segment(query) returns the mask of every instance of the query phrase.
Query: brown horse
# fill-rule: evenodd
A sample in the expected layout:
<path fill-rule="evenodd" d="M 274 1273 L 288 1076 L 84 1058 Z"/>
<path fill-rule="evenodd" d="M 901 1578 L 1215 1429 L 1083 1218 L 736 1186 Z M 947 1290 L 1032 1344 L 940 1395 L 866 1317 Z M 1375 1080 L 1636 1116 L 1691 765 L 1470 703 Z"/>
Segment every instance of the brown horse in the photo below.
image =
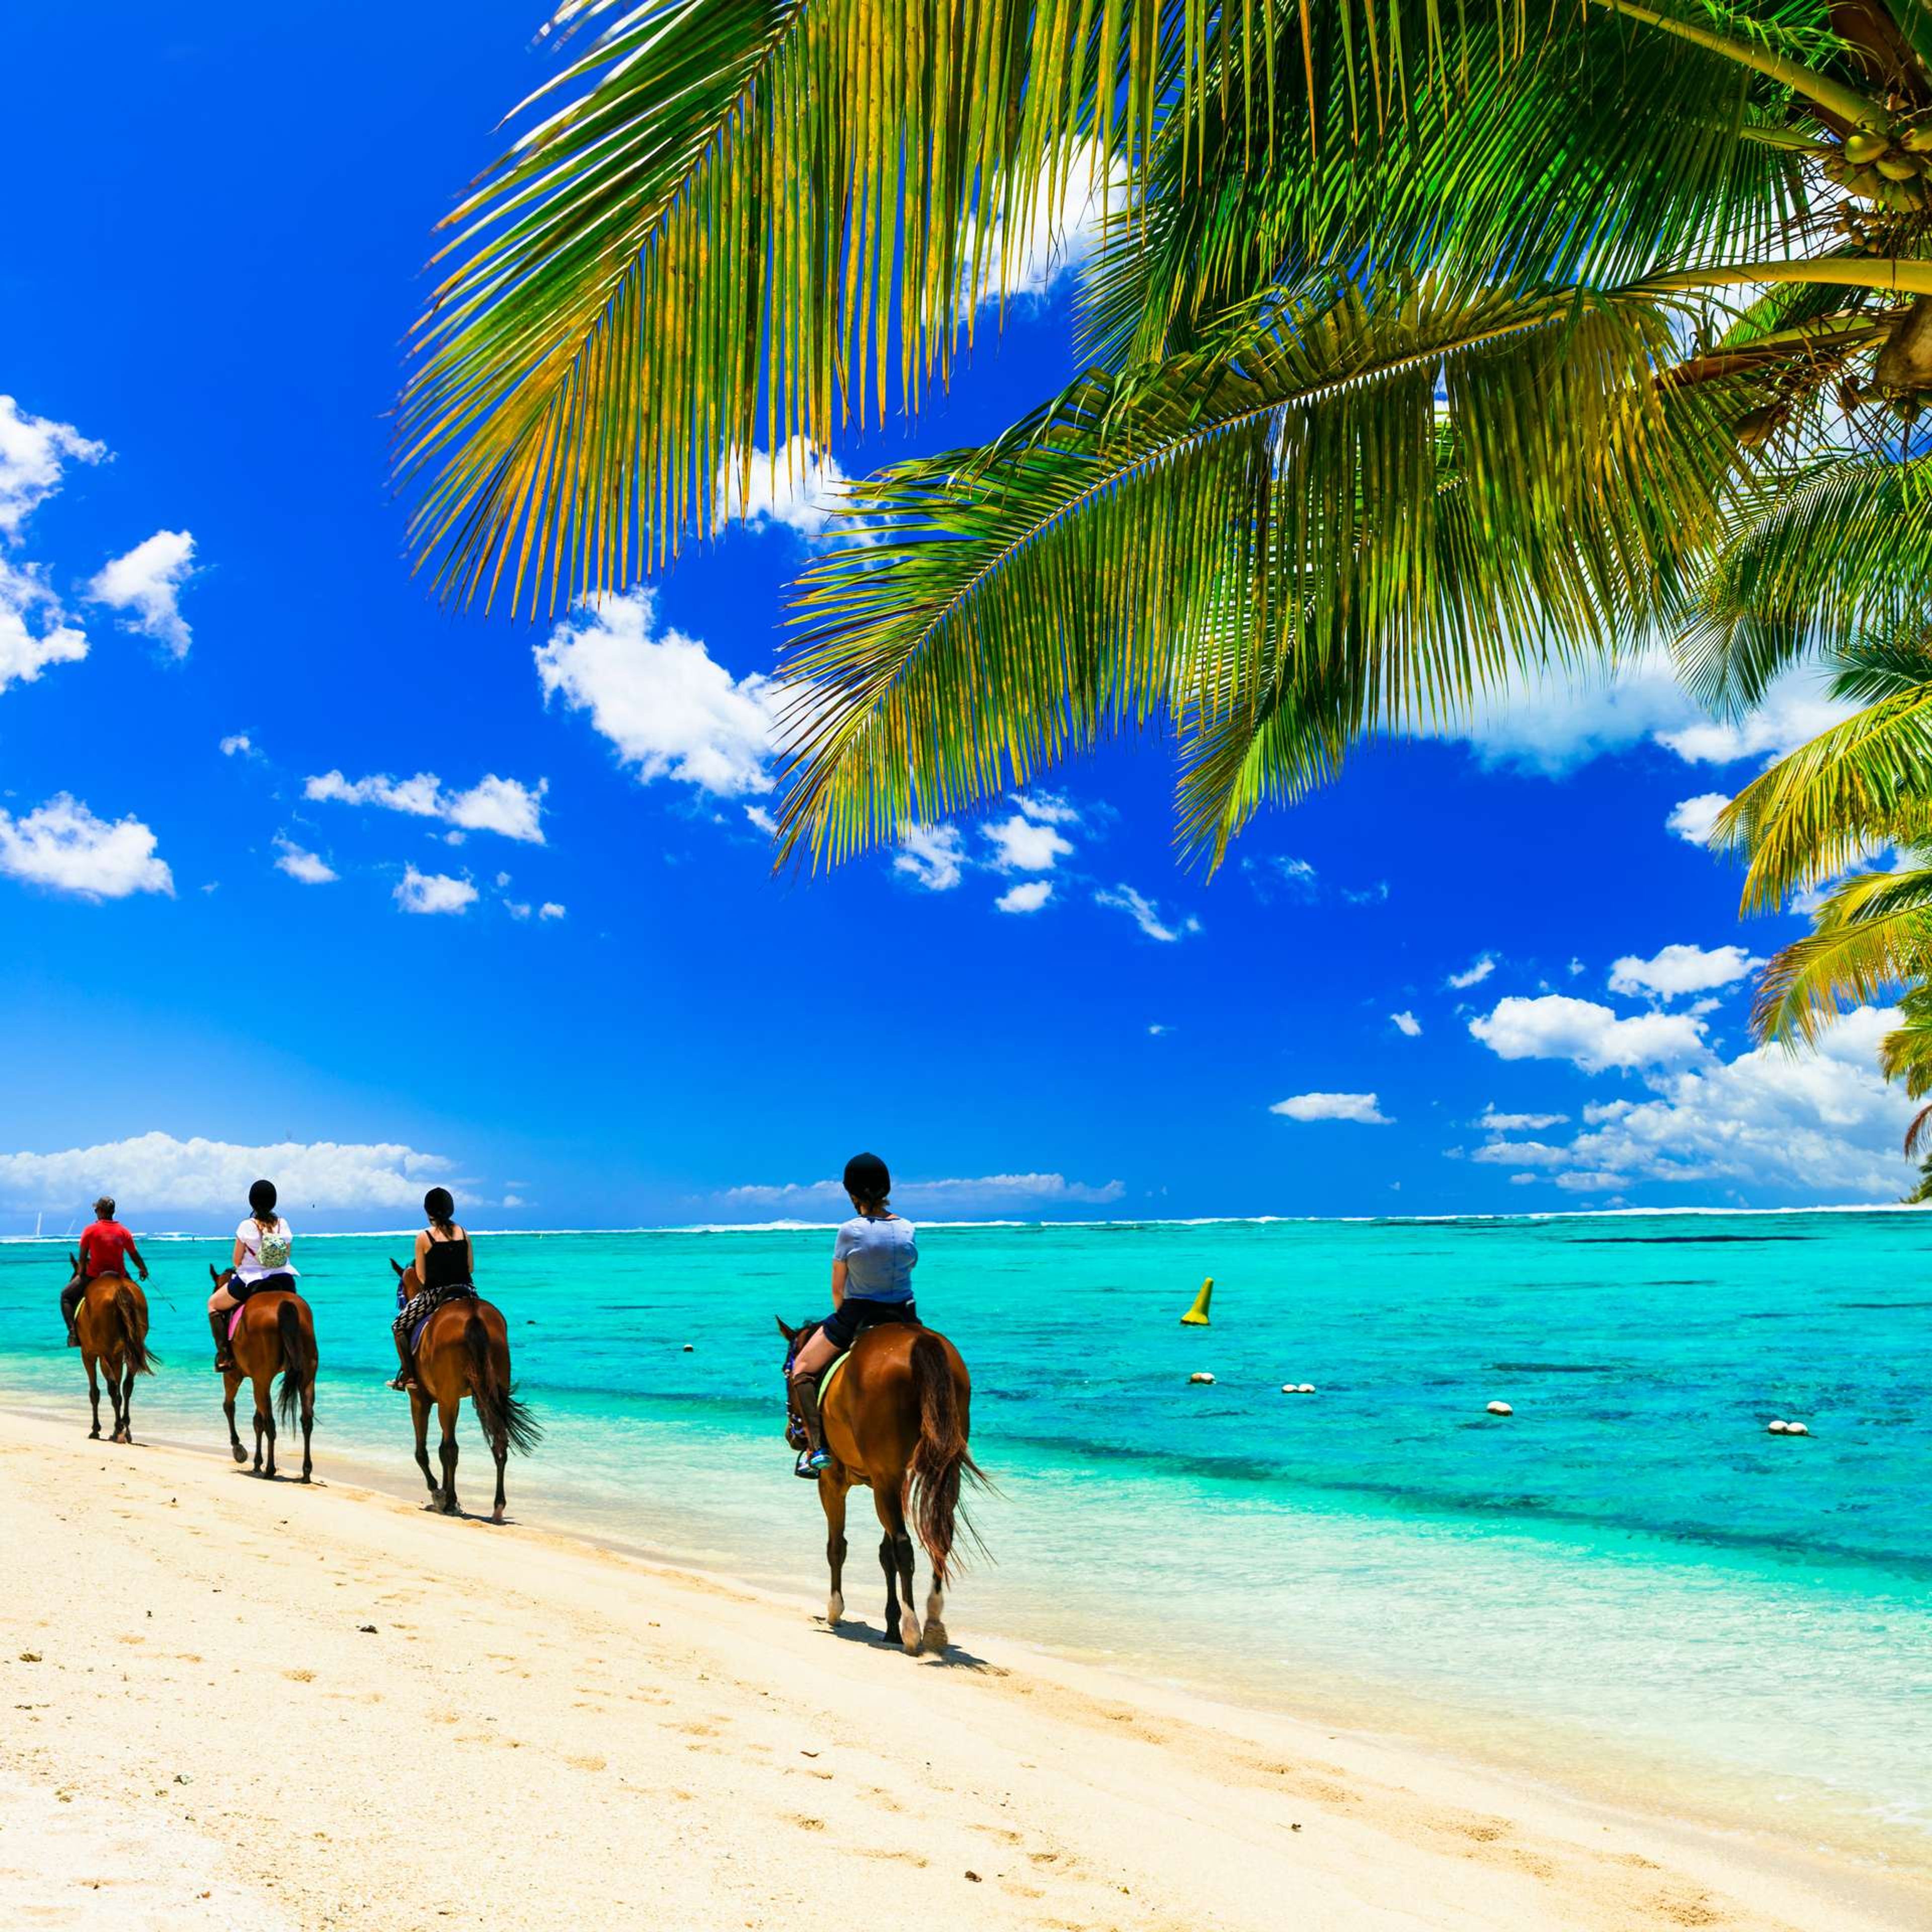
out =
<path fill-rule="evenodd" d="M 957 1530 L 978 1542 L 959 1502 L 962 1478 L 986 1480 L 968 1449 L 971 1379 L 955 1346 L 934 1330 L 907 1324 L 884 1324 L 862 1331 L 835 1378 L 822 1388 L 820 1419 L 824 1445 L 834 1460 L 817 1479 L 826 1520 L 830 1583 L 826 1620 L 836 1626 L 843 1616 L 842 1568 L 848 1547 L 844 1534 L 847 1492 L 854 1485 L 869 1486 L 884 1533 L 879 1552 L 888 1588 L 883 1641 L 898 1640 L 908 1653 L 944 1652 L 949 1640 L 941 1616 Z M 923 1628 L 914 1612 L 914 1550 L 909 1522 L 928 1555 L 932 1572 Z M 778 1324 L 790 1350 L 800 1332 Z"/>
<path fill-rule="evenodd" d="M 234 1459 L 238 1464 L 249 1460 L 235 1426 L 236 1394 L 244 1378 L 253 1384 L 255 1444 L 253 1474 L 272 1480 L 275 1477 L 276 1426 L 270 1402 L 270 1384 L 278 1372 L 282 1378 L 276 1401 L 283 1424 L 292 1426 L 298 1412 L 303 1440 L 302 1483 L 311 1480 L 310 1446 L 319 1359 L 311 1310 L 304 1298 L 292 1289 L 260 1291 L 244 1300 L 229 1346 L 232 1367 L 223 1370 L 224 1408 Z M 234 1270 L 211 1268 L 210 1275 L 217 1288 L 227 1286 Z"/>
<path fill-rule="evenodd" d="M 104 1364 L 114 1422 L 111 1442 L 131 1444 L 131 1397 L 136 1375 L 152 1372 L 160 1359 L 146 1346 L 150 1319 L 145 1292 L 133 1281 L 118 1274 L 104 1274 L 90 1280 L 76 1311 L 76 1322 L 88 1382 L 93 1418 L 89 1440 L 101 1437 L 97 1364 Z M 78 1258 L 69 1256 L 74 1273 L 80 1271 Z"/>
<path fill-rule="evenodd" d="M 505 1469 L 510 1450 L 528 1455 L 542 1439 L 542 1430 L 527 1406 L 514 1396 L 506 1324 L 496 1306 L 477 1296 L 453 1296 L 428 1316 L 415 1351 L 415 1387 L 410 1391 L 416 1442 L 415 1455 L 435 1506 L 449 1516 L 460 1514 L 454 1480 L 459 1454 L 456 1430 L 462 1400 L 467 1394 L 492 1453 L 496 1472 L 492 1522 L 502 1523 L 506 1509 Z M 428 1451 L 428 1419 L 434 1403 L 440 1420 L 441 1486 L 431 1473 Z M 420 1286 L 413 1264 L 406 1268 L 391 1260 L 404 1300 L 414 1297 Z"/>

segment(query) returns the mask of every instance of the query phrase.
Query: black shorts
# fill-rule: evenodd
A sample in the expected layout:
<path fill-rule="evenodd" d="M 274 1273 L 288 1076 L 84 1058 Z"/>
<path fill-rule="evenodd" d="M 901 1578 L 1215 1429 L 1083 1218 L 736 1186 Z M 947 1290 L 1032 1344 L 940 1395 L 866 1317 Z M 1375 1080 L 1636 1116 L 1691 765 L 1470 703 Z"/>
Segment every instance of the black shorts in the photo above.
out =
<path fill-rule="evenodd" d="M 238 1304 L 244 1302 L 255 1293 L 295 1289 L 296 1278 L 292 1274 L 277 1272 L 251 1282 L 245 1282 L 233 1276 L 223 1286 L 232 1299 Z"/>
<path fill-rule="evenodd" d="M 920 1325 L 914 1301 L 892 1302 L 874 1300 L 848 1295 L 824 1324 L 820 1332 L 842 1352 L 851 1348 L 862 1330 L 879 1324 L 899 1323 Z"/>

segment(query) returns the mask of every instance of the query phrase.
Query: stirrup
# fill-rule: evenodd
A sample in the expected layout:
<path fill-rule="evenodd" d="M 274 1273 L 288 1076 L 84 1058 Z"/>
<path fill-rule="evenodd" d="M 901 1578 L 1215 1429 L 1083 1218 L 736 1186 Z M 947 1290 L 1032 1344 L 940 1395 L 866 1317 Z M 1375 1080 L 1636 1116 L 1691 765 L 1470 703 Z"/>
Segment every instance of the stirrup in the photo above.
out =
<path fill-rule="evenodd" d="M 803 1479 L 815 1480 L 819 1473 L 830 1466 L 832 1459 L 829 1453 L 821 1448 L 815 1450 L 808 1449 L 800 1452 L 795 1463 L 794 1474 Z"/>

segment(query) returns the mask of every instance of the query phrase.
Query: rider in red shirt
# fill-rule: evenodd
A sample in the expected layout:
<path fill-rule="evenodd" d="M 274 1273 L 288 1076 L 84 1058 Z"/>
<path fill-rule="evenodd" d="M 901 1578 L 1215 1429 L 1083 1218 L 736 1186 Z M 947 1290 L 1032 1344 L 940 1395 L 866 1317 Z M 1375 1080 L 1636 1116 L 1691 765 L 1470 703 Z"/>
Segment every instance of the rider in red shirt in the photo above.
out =
<path fill-rule="evenodd" d="M 62 1292 L 60 1304 L 67 1328 L 68 1347 L 79 1346 L 75 1313 L 89 1280 L 107 1274 L 125 1275 L 130 1260 L 144 1283 L 148 1278 L 148 1267 L 138 1252 L 132 1233 L 115 1219 L 116 1202 L 105 1196 L 94 1202 L 95 1221 L 82 1232 L 79 1244 L 79 1269 Z"/>

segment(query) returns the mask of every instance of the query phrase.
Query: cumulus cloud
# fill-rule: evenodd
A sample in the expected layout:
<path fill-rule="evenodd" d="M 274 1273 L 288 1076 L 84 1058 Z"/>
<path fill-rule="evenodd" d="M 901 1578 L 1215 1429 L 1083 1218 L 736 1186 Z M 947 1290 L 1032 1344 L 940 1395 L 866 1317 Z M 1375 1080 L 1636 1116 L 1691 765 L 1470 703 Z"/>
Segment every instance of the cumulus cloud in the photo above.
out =
<path fill-rule="evenodd" d="M 65 622 L 62 604 L 47 586 L 44 573 L 33 564 L 16 566 L 0 554 L 0 693 L 12 682 L 33 682 L 51 665 L 79 662 L 86 656 L 88 647 L 86 634 Z"/>
<path fill-rule="evenodd" d="M 1424 1029 L 1411 1010 L 1403 1010 L 1392 1013 L 1390 1017 L 1393 1023 L 1402 1034 L 1411 1038 L 1420 1036 Z"/>
<path fill-rule="evenodd" d="M 1310 861 L 1292 855 L 1244 855 L 1239 866 L 1257 896 L 1264 903 L 1270 902 L 1278 892 L 1308 901 L 1316 898 L 1319 891 L 1317 869 Z"/>
<path fill-rule="evenodd" d="M 1650 996 L 1667 1002 L 1687 992 L 1705 992 L 1713 988 L 1732 985 L 1763 962 L 1734 944 L 1706 950 L 1692 944 L 1667 944 L 1649 960 L 1626 955 L 1614 962 L 1607 982 L 1610 991 L 1630 996 Z"/>
<path fill-rule="evenodd" d="M 542 801 L 548 790 L 548 779 L 540 779 L 534 788 L 490 773 L 467 790 L 448 790 L 434 773 L 420 773 L 400 782 L 384 774 L 350 781 L 338 769 L 307 779 L 304 794 L 308 800 L 374 806 L 446 823 L 459 832 L 488 831 L 520 842 L 544 843 L 541 823 Z"/>
<path fill-rule="evenodd" d="M 1492 1133 L 1541 1130 L 1565 1122 L 1568 1117 L 1563 1112 L 1499 1112 L 1491 1104 L 1471 1124 Z"/>
<path fill-rule="evenodd" d="M 1496 958 L 1495 954 L 1486 952 L 1478 957 L 1467 969 L 1448 976 L 1446 983 L 1448 987 L 1460 990 L 1466 989 L 1480 983 L 1490 976 L 1496 969 Z"/>
<path fill-rule="evenodd" d="M 1688 763 L 1724 764 L 1781 754 L 1850 714 L 1852 706 L 1829 696 L 1815 669 L 1797 669 L 1775 680 L 1760 706 L 1736 723 L 1712 720 L 1683 688 L 1666 651 L 1660 648 L 1634 656 L 1609 678 L 1600 673 L 1514 674 L 1468 712 L 1415 726 L 1413 735 L 1466 741 L 1484 763 L 1558 775 L 1591 759 L 1649 742 L 1663 746 Z"/>
<path fill-rule="evenodd" d="M 12 396 L 0 394 L 0 537 L 16 537 L 25 520 L 39 505 L 58 490 L 69 463 L 100 463 L 108 454 L 104 444 L 81 435 L 72 425 L 24 413 Z"/>
<path fill-rule="evenodd" d="M 448 1160 L 398 1144 L 286 1143 L 249 1146 L 152 1132 L 120 1141 L 55 1152 L 0 1154 L 0 1201 L 16 1209 L 76 1208 L 106 1191 L 137 1222 L 158 1209 L 204 1209 L 238 1213 L 253 1180 L 266 1174 L 274 1178 L 283 1204 L 292 1210 L 415 1208 L 428 1179 L 450 1169 Z"/>
<path fill-rule="evenodd" d="M 1023 1172 L 980 1176 L 895 1181 L 894 1200 L 911 1211 L 1016 1210 L 1060 1204 L 1106 1204 L 1122 1197 L 1125 1184 L 1117 1179 L 1099 1184 L 1070 1180 L 1058 1172 Z M 842 1216 L 850 1212 L 843 1186 L 838 1180 L 828 1179 L 811 1183 L 739 1185 L 722 1190 L 717 1198 L 732 1210 L 758 1210 L 781 1214 L 822 1213 Z"/>
<path fill-rule="evenodd" d="M 1730 802 L 1728 794 L 1715 791 L 1700 794 L 1679 801 L 1666 816 L 1666 829 L 1680 838 L 1700 846 L 1707 844 L 1719 814 Z"/>
<path fill-rule="evenodd" d="M 177 658 L 187 655 L 192 634 L 178 608 L 178 594 L 191 574 L 195 545 L 190 532 L 163 530 L 158 531 L 124 555 L 108 562 L 88 584 L 85 593 L 88 600 L 130 614 L 123 621 L 125 628 L 157 639 Z"/>
<path fill-rule="evenodd" d="M 1054 820 L 1036 817 L 1027 800 L 1018 800 L 1019 808 L 1008 818 L 982 827 L 983 835 L 991 843 L 994 850 L 993 864 L 998 870 L 1040 872 L 1051 870 L 1060 858 L 1071 855 L 1075 848 L 1060 832 Z"/>
<path fill-rule="evenodd" d="M 1380 1112 L 1376 1093 L 1334 1093 L 1312 1092 L 1288 1097 L 1273 1104 L 1268 1111 L 1299 1121 L 1339 1120 L 1365 1124 L 1392 1124 L 1392 1118 Z"/>
<path fill-rule="evenodd" d="M 1594 1110 L 1597 1126 L 1575 1138 L 1567 1152 L 1589 1181 L 1559 1180 L 1559 1185 L 1626 1185 L 1632 1180 L 1779 1186 L 1802 1193 L 1855 1192 L 1869 1199 L 1896 1196 L 1916 1178 L 1900 1145 L 1916 1105 L 1877 1072 L 1879 1042 L 1900 1020 L 1896 1010 L 1859 1007 L 1822 1034 L 1818 1049 L 1795 1054 L 1776 1045 L 1651 1078 L 1652 1098 Z"/>
<path fill-rule="evenodd" d="M 1028 914 L 1040 910 L 1052 897 L 1054 888 L 1051 880 L 1040 880 L 1018 883 L 994 902 L 998 910 L 1008 914 Z"/>
<path fill-rule="evenodd" d="M 112 823 L 99 818 L 83 803 L 64 791 L 18 819 L 0 808 L 0 874 L 91 900 L 124 898 L 140 892 L 173 894 L 170 868 L 157 856 L 157 836 L 148 826 L 130 815 Z"/>
<path fill-rule="evenodd" d="M 922 889 L 934 892 L 951 890 L 960 884 L 965 862 L 964 843 L 958 826 L 947 822 L 933 825 L 909 825 L 904 830 L 892 862 L 893 870 L 913 879 Z"/>
<path fill-rule="evenodd" d="M 253 754 L 255 749 L 250 736 L 244 732 L 224 736 L 220 741 L 219 748 L 224 756 L 232 757 L 239 755 L 246 757 Z"/>
<path fill-rule="evenodd" d="M 313 885 L 334 882 L 339 875 L 319 856 L 278 835 L 274 842 L 279 855 L 274 862 L 276 868 L 302 883 Z"/>
<path fill-rule="evenodd" d="M 566 908 L 561 904 L 554 902 L 544 902 L 538 907 L 537 916 L 540 920 L 560 920 L 566 916 Z"/>
<path fill-rule="evenodd" d="M 716 526 L 721 530 L 733 520 L 741 521 L 755 532 L 776 526 L 788 528 L 808 542 L 832 542 L 863 543 L 871 539 L 866 525 L 841 512 L 851 480 L 830 451 L 822 451 L 808 438 L 800 434 L 788 440 L 775 454 L 754 447 L 749 452 L 748 466 L 734 453 L 721 467 L 717 481 Z"/>
<path fill-rule="evenodd" d="M 1109 202 L 1118 214 L 1127 204 L 1127 176 L 1120 162 L 1106 160 L 1098 143 L 1083 143 L 1066 158 L 1064 179 L 1056 185 L 1050 171 L 1042 171 L 1028 199 L 1016 208 L 1012 224 L 996 218 L 988 237 L 988 286 L 979 293 L 982 305 L 1018 298 L 1039 302 L 1049 295 L 1062 278 L 1078 269 L 1099 245 Z"/>
<path fill-rule="evenodd" d="M 393 898 L 405 912 L 420 914 L 461 914 L 478 898 L 476 887 L 467 880 L 439 874 L 422 874 L 412 864 L 406 866 L 403 879 L 394 889 Z"/>
<path fill-rule="evenodd" d="M 1562 1059 L 1588 1072 L 1676 1064 L 1706 1057 L 1706 1022 L 1694 1015 L 1657 1012 L 1622 1018 L 1609 1006 L 1564 995 L 1549 994 L 1533 998 L 1506 997 L 1487 1015 L 1469 1021 L 1471 1034 L 1504 1060 Z"/>
<path fill-rule="evenodd" d="M 1174 925 L 1163 922 L 1157 902 L 1150 900 L 1132 886 L 1123 884 L 1115 887 L 1096 889 L 1093 896 L 1096 904 L 1126 912 L 1147 937 L 1165 943 L 1172 943 L 1202 930 L 1198 919 L 1190 915 Z"/>
<path fill-rule="evenodd" d="M 644 588 L 572 614 L 532 653 L 547 700 L 559 694 L 572 709 L 589 711 L 592 725 L 644 783 L 668 777 L 718 797 L 756 796 L 770 792 L 776 784 L 770 770 L 779 695 L 775 681 L 754 672 L 738 679 L 712 658 L 703 643 L 673 629 L 656 630 L 656 592 Z"/>

